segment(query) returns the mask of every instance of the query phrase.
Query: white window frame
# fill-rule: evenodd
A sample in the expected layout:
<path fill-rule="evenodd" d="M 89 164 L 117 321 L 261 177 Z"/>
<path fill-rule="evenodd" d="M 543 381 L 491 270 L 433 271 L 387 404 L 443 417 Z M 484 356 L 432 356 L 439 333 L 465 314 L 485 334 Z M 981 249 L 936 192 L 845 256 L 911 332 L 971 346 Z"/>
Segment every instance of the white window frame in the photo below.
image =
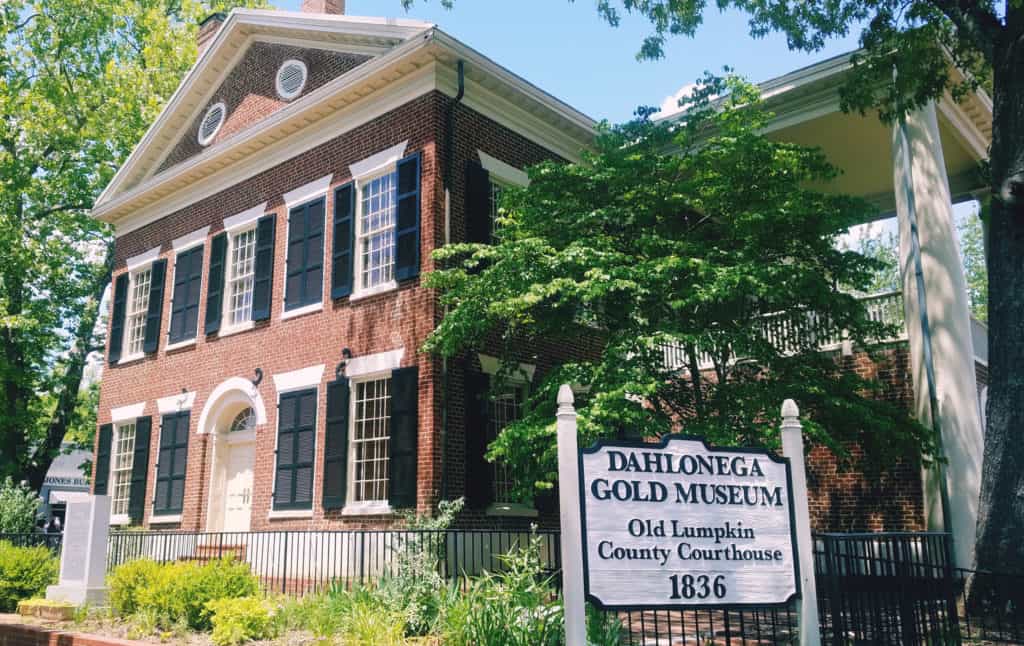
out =
<path fill-rule="evenodd" d="M 254 324 L 252 318 L 252 297 L 254 290 L 256 243 L 256 221 L 251 224 L 228 232 L 227 239 L 224 273 L 224 291 L 222 305 L 221 335 L 252 328 Z M 232 282 L 238 279 L 234 275 L 235 264 L 234 255 L 238 247 L 238 240 L 241 236 L 252 233 L 252 259 L 253 271 L 250 279 L 253 284 L 249 287 L 250 295 L 249 314 L 248 318 L 240 321 L 231 322 Z"/>
<path fill-rule="evenodd" d="M 284 194 L 286 227 L 284 240 L 285 250 L 285 258 L 281 273 L 281 320 L 286 320 L 322 310 L 324 302 L 323 289 L 329 285 L 329 270 L 330 246 L 328 242 L 327 233 L 331 221 L 328 217 L 331 205 L 329 196 L 333 174 L 329 174 L 292 190 Z M 291 220 L 291 210 L 320 198 L 324 198 L 322 279 L 320 300 L 291 310 L 286 309 L 286 296 L 287 292 L 289 240 Z"/>
<path fill-rule="evenodd" d="M 355 408 L 357 384 L 380 379 L 392 379 L 394 370 L 400 368 L 405 349 L 403 348 L 353 358 L 347 363 L 345 373 L 349 381 L 349 389 L 348 440 L 346 470 L 346 499 L 341 514 L 345 516 L 374 515 L 387 515 L 395 513 L 387 501 L 354 501 L 354 487 L 355 470 L 354 465 Z M 389 442 L 391 430 L 389 426 Z"/>
<path fill-rule="evenodd" d="M 353 250 L 353 288 L 349 300 L 354 301 L 398 289 L 398 283 L 393 274 L 391 280 L 369 288 L 361 288 L 362 256 L 360 248 L 363 190 L 366 184 L 387 174 L 396 173 L 394 188 L 397 198 L 397 165 L 404 157 L 409 142 L 406 140 L 396 145 L 378 152 L 349 166 L 355 189 L 355 210 L 353 214 L 354 222 L 355 244 Z M 397 227 L 397 199 L 394 205 L 395 211 L 395 227 Z M 397 252 L 397 241 L 393 254 Z"/>
<path fill-rule="evenodd" d="M 131 488 L 131 474 L 134 467 L 134 451 L 137 438 L 137 418 L 131 418 L 112 423 L 111 449 L 108 479 L 108 490 L 111 500 L 111 509 L 110 524 L 121 526 L 130 525 L 130 516 L 127 508 L 130 504 Z M 117 458 L 120 453 L 118 449 L 121 439 L 122 430 L 129 426 L 133 427 L 134 436 L 132 440 L 132 446 L 129 452 L 129 466 L 125 469 L 117 469 Z M 128 480 L 127 486 L 128 490 L 128 497 L 125 502 L 126 508 L 124 513 L 113 513 L 117 498 L 117 491 L 118 485 L 117 476 L 121 471 L 126 471 Z"/>
<path fill-rule="evenodd" d="M 495 490 L 497 474 L 492 485 L 492 495 L 495 499 L 484 512 L 488 515 L 495 516 L 526 517 L 536 517 L 538 512 L 535 506 L 523 503 L 500 501 L 496 500 L 497 495 Z M 529 394 L 529 387 L 535 373 L 536 366 L 520 362 L 506 379 L 504 386 L 520 389 L 523 405 Z M 498 374 L 502 367 L 500 359 L 489 355 L 479 354 L 478 358 L 481 365 L 482 372 L 492 377 Z M 491 412 L 491 406 L 495 403 L 488 400 L 488 417 Z"/>
<path fill-rule="evenodd" d="M 364 267 L 362 249 L 363 229 L 363 193 L 368 184 L 388 175 L 394 175 L 392 189 L 394 197 L 392 208 L 394 212 L 392 224 L 390 229 L 394 238 L 394 232 L 397 228 L 397 193 L 398 189 L 397 164 L 380 169 L 371 175 L 357 179 L 355 183 L 356 189 L 355 230 L 353 256 L 353 290 L 349 300 L 357 300 L 397 289 L 399 283 L 395 277 L 395 270 L 397 247 L 397 240 L 393 239 L 391 254 L 391 279 L 369 287 L 362 287 L 362 275 Z"/>
<path fill-rule="evenodd" d="M 301 95 L 308 81 L 308 69 L 306 65 L 303 61 L 296 59 L 288 59 L 280 65 L 275 75 L 275 89 L 279 98 L 285 101 L 290 101 Z M 285 67 L 295 65 L 301 68 L 302 72 L 302 81 L 298 88 L 293 92 L 286 92 L 281 85 L 280 79 L 281 73 Z"/>
<path fill-rule="evenodd" d="M 256 229 L 258 220 L 266 213 L 267 201 L 224 219 L 224 231 L 227 235 L 227 242 L 225 254 L 224 281 L 224 289 L 221 298 L 221 325 L 217 336 L 224 337 L 254 328 L 254 323 L 250 317 L 249 321 L 233 325 L 229 325 L 228 304 L 229 300 L 228 285 L 228 273 L 235 236 L 250 230 Z"/>
<path fill-rule="evenodd" d="M 143 313 L 143 349 L 135 353 L 130 352 L 129 343 L 131 326 L 129 324 L 130 313 L 129 312 L 138 278 L 142 274 L 151 270 L 154 263 L 159 257 L 161 247 L 157 246 L 143 253 L 128 259 L 127 265 L 129 281 L 125 306 L 125 316 L 124 327 L 122 331 L 122 355 L 117 364 L 120 365 L 139 360 L 145 357 L 144 345 L 145 341 L 145 323 L 146 313 Z M 147 307 L 142 309 L 148 311 L 149 299 L 149 293 L 146 297 Z M 150 294 L 152 291 L 152 276 L 150 272 Z"/>

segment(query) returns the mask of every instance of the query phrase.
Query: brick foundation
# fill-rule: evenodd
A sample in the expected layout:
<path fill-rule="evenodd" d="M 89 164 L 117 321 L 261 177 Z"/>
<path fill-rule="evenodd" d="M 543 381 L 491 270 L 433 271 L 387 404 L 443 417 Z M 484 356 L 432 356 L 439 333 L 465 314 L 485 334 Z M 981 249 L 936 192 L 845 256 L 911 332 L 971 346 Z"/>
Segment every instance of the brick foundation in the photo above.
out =
<path fill-rule="evenodd" d="M 144 642 L 131 641 L 110 637 L 72 632 L 40 626 L 8 622 L 18 620 L 17 616 L 10 616 L 10 620 L 0 614 L 0 646 L 140 646 Z"/>

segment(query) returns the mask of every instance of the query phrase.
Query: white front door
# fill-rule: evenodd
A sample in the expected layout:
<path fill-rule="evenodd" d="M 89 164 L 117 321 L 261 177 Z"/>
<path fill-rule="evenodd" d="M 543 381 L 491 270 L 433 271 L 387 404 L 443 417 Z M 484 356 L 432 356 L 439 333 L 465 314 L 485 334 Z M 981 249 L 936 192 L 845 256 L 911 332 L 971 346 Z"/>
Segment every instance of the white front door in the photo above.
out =
<path fill-rule="evenodd" d="M 225 509 L 223 531 L 228 532 L 247 532 L 250 528 L 251 506 L 253 491 L 253 471 L 255 448 L 255 443 L 230 445 L 227 466 L 227 472 L 225 492 Z"/>

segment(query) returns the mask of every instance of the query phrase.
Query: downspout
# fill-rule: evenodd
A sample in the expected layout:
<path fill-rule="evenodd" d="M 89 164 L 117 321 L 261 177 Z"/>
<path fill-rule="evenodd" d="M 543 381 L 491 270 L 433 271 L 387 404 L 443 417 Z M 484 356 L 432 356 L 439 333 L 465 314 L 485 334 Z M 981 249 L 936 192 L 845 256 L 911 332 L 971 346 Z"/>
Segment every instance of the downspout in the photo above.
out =
<path fill-rule="evenodd" d="M 952 532 L 950 504 L 945 462 L 945 454 L 939 419 L 939 410 L 935 378 L 930 325 L 927 307 L 927 298 L 922 263 L 917 220 L 915 192 L 913 185 L 913 170 L 905 117 L 901 115 L 898 123 L 902 161 L 904 165 L 903 182 L 907 204 L 908 222 L 910 230 L 910 253 L 913 263 L 923 347 L 923 355 L 929 398 L 929 403 L 932 431 L 936 439 L 936 468 L 938 473 L 940 496 L 944 531 L 950 536 L 948 556 L 952 560 L 954 536 Z"/>
<path fill-rule="evenodd" d="M 455 115 L 456 108 L 463 98 L 465 93 L 464 72 L 464 61 L 460 59 L 457 63 L 457 93 L 448 108 L 445 135 L 444 166 L 444 245 L 450 244 L 450 221 Z M 442 379 L 441 392 L 441 451 L 441 500 L 447 500 L 449 495 L 448 484 L 447 446 L 448 436 L 448 416 L 450 384 L 448 357 L 442 357 L 441 362 Z M 443 314 L 447 317 L 448 309 L 446 305 Z"/>

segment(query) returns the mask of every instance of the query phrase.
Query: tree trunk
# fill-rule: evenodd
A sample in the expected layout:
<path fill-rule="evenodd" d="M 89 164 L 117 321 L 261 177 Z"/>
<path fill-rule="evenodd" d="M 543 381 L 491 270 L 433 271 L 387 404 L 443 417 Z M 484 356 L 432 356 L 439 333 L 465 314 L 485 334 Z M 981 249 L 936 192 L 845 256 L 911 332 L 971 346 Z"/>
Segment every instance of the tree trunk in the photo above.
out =
<path fill-rule="evenodd" d="M 987 423 L 975 553 L 976 569 L 1024 575 L 1024 401 L 1024 8 L 1011 9 L 1008 2 L 1007 30 L 995 46 L 993 136 L 991 153 L 992 195 L 988 232 L 989 316 L 989 390 L 987 404 Z M 972 606 L 984 602 L 986 584 L 981 576 L 972 587 Z"/>
<path fill-rule="evenodd" d="M 26 468 L 25 477 L 32 489 L 39 491 L 54 458 L 58 453 L 73 416 L 79 398 L 81 381 L 89 354 L 94 349 L 93 338 L 103 294 L 110 279 L 113 266 L 113 243 L 108 248 L 103 267 L 98 270 L 89 297 L 83 306 L 72 347 L 64 363 L 64 373 L 60 380 L 60 390 L 55 407 L 47 427 L 46 435 L 41 445 L 35 448 L 30 466 Z"/>

